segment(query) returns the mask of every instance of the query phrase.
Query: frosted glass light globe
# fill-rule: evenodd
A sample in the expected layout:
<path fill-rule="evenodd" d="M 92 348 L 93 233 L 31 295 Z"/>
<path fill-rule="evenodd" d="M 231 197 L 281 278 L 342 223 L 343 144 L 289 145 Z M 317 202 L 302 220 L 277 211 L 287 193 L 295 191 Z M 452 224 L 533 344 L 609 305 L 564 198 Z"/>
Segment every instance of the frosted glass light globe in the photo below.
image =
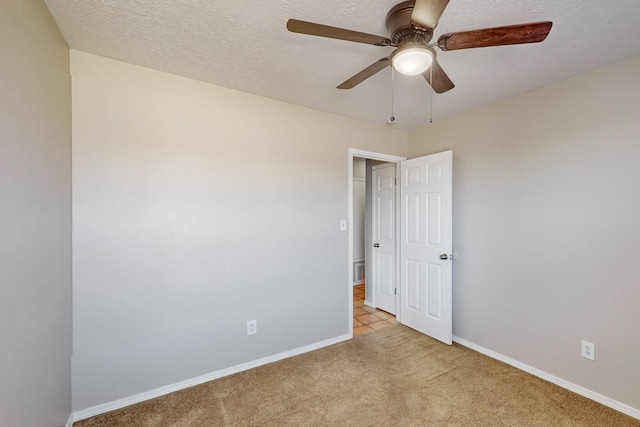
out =
<path fill-rule="evenodd" d="M 393 68 L 400 73 L 411 76 L 421 74 L 428 70 L 433 61 L 433 52 L 425 46 L 412 46 L 408 47 L 402 47 L 393 53 L 391 59 Z"/>

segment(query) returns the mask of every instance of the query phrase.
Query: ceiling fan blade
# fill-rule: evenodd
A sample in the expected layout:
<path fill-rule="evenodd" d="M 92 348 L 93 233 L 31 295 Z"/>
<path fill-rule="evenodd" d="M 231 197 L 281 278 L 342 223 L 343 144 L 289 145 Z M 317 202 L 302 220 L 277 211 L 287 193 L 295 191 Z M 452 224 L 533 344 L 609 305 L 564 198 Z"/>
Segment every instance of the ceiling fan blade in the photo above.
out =
<path fill-rule="evenodd" d="M 450 90 L 454 88 L 455 86 L 448 76 L 444 71 L 435 58 L 429 70 L 423 73 L 423 75 L 427 81 L 432 87 L 435 92 L 439 94 Z M 431 80 L 431 76 L 433 76 L 433 83 Z"/>
<path fill-rule="evenodd" d="M 437 25 L 442 14 L 449 2 L 449 0 L 416 0 L 411 17 L 411 22 L 414 27 L 427 30 L 429 29 L 433 30 Z"/>
<path fill-rule="evenodd" d="M 385 68 L 390 65 L 389 58 L 383 58 L 361 71 L 338 86 L 337 85 L 337 89 L 350 89 L 354 87 L 370 77 L 374 75 Z"/>
<path fill-rule="evenodd" d="M 552 26 L 552 22 L 547 21 L 533 23 L 493 28 L 461 32 L 443 34 L 438 40 L 438 47 L 443 50 L 451 50 L 483 47 L 507 45 L 531 43 L 537 43 L 545 40 L 550 31 Z"/>
<path fill-rule="evenodd" d="M 287 29 L 292 32 L 318 36 L 342 40 L 382 46 L 386 46 L 391 45 L 391 40 L 385 37 L 345 29 L 304 21 L 289 19 L 287 23 Z"/>

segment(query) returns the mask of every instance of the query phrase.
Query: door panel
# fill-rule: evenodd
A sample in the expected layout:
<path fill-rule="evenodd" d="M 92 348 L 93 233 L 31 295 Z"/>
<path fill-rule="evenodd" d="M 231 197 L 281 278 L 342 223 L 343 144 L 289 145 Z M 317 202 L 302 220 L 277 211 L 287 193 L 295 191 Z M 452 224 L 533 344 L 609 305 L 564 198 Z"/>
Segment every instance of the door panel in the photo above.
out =
<path fill-rule="evenodd" d="M 436 320 L 442 320 L 442 266 L 437 264 L 429 263 L 427 265 L 427 293 L 428 291 L 427 300 L 427 316 L 428 316 Z"/>
<path fill-rule="evenodd" d="M 401 251 L 400 322 L 448 344 L 452 343 L 452 266 L 450 257 L 452 252 L 452 151 L 408 160 L 401 163 Z M 446 255 L 446 259 L 441 259 L 441 255 Z"/>
<path fill-rule="evenodd" d="M 392 275 L 395 270 L 393 265 L 395 261 L 392 256 L 387 254 L 378 252 L 378 270 L 379 282 L 378 290 L 381 295 L 394 297 L 394 292 L 393 279 Z"/>
<path fill-rule="evenodd" d="M 374 294 L 374 306 L 392 314 L 396 313 L 395 301 L 396 249 L 395 229 L 396 223 L 396 200 L 395 189 L 396 167 L 392 163 L 375 167 L 373 171 L 373 233 L 372 240 L 374 244 L 373 253 L 374 265 L 372 281 L 372 287 Z"/>
<path fill-rule="evenodd" d="M 414 312 L 419 315 L 420 309 L 419 305 L 421 300 L 420 295 L 420 261 L 407 259 L 406 262 L 406 294 L 406 308 Z M 408 317 L 408 312 L 402 312 L 403 317 Z"/>

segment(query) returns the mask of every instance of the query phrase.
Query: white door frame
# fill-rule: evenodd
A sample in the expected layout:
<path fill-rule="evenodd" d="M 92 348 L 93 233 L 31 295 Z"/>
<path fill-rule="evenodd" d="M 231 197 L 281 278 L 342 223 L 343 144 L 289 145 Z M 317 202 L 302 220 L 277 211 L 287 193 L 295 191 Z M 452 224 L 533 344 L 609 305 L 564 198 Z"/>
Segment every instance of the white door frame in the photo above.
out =
<path fill-rule="evenodd" d="M 353 338 L 353 329 L 352 325 L 353 319 L 353 229 L 353 162 L 354 158 L 361 158 L 373 160 L 377 160 L 396 164 L 396 178 L 399 183 L 400 179 L 400 167 L 397 165 L 402 161 L 406 160 L 406 157 L 392 155 L 349 148 L 348 153 L 348 199 L 347 203 L 348 221 L 348 287 L 348 315 L 347 322 L 349 335 Z M 396 236 L 400 235 L 399 233 L 400 203 L 396 203 Z M 399 265 L 399 258 L 400 254 L 399 245 L 399 239 L 396 238 L 396 265 Z M 400 269 L 396 268 L 396 287 L 400 280 Z M 400 200 L 399 195 L 399 186 L 396 186 L 396 200 Z M 396 298 L 396 307 L 399 307 L 398 296 Z M 400 317 L 401 313 L 397 310 L 396 317 Z"/>

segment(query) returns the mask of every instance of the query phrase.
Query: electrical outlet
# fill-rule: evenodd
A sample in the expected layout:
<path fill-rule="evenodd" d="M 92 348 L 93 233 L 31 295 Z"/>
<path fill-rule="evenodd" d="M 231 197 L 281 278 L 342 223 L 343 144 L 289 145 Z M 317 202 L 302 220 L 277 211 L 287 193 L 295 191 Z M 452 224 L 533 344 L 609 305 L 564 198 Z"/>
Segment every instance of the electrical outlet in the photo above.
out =
<path fill-rule="evenodd" d="M 593 343 L 582 340 L 581 343 L 581 356 L 586 359 L 595 360 L 595 346 Z"/>
<path fill-rule="evenodd" d="M 255 335 L 257 332 L 257 320 L 249 320 L 251 321 L 247 321 L 247 335 Z"/>

